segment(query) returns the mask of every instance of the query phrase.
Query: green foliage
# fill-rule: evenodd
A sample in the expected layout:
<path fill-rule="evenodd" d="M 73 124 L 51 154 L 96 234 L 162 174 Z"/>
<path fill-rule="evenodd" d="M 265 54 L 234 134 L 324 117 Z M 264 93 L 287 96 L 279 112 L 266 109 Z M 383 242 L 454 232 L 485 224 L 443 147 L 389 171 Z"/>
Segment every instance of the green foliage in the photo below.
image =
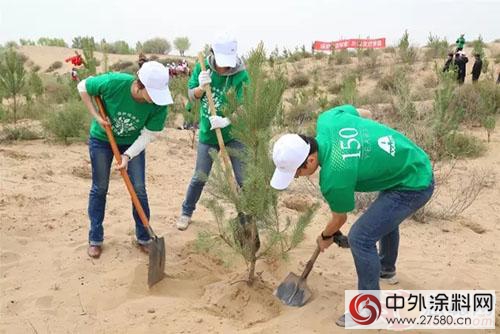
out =
<path fill-rule="evenodd" d="M 134 50 L 130 47 L 126 41 L 120 40 L 109 44 L 107 44 L 108 50 L 109 53 L 116 54 L 133 54 Z"/>
<path fill-rule="evenodd" d="M 11 106 L 14 122 L 17 122 L 17 116 L 18 100 L 24 89 L 26 82 L 26 73 L 24 66 L 25 58 L 21 57 L 14 49 L 10 48 L 1 54 L 0 61 L 0 90 L 3 96 L 13 99 Z"/>
<path fill-rule="evenodd" d="M 320 108 L 318 102 L 309 95 L 306 90 L 298 90 L 291 98 L 287 99 L 289 106 L 285 115 L 284 124 L 289 131 L 301 131 L 305 124 L 312 121 L 316 119 Z"/>
<path fill-rule="evenodd" d="M 40 135 L 27 126 L 5 126 L 0 132 L 0 142 L 6 142 L 22 140 L 28 140 L 41 139 Z"/>
<path fill-rule="evenodd" d="M 127 73 L 134 74 L 136 73 L 138 69 L 138 65 L 135 63 L 131 61 L 127 61 L 119 60 L 119 61 L 111 65 L 110 68 L 111 71 L 119 72 L 123 72 Z"/>
<path fill-rule="evenodd" d="M 94 52 L 96 49 L 96 45 L 93 37 L 88 37 L 86 38 L 82 38 L 81 40 L 83 52 L 84 65 L 84 69 L 79 71 L 79 75 L 80 79 L 84 79 L 90 76 L 96 75 L 97 71 L 97 60 L 94 56 Z"/>
<path fill-rule="evenodd" d="M 485 53 L 484 54 L 484 49 L 486 46 L 481 35 L 479 35 L 477 39 L 471 42 L 473 50 L 473 54 L 480 54 L 482 58 L 484 57 Z"/>
<path fill-rule="evenodd" d="M 191 45 L 189 40 L 188 37 L 177 37 L 174 41 L 173 43 L 175 48 L 178 50 L 181 56 L 184 56 L 185 51 L 187 51 L 190 47 Z"/>
<path fill-rule="evenodd" d="M 409 34 L 406 29 L 402 37 L 399 42 L 398 47 L 398 55 L 400 59 L 403 63 L 412 64 L 417 60 L 417 50 L 415 47 L 411 46 L 410 47 Z"/>
<path fill-rule="evenodd" d="M 37 40 L 37 44 L 41 46 L 49 46 L 66 47 L 68 46 L 64 39 L 60 38 L 54 38 L 42 37 Z"/>
<path fill-rule="evenodd" d="M 171 46 L 169 42 L 165 39 L 163 38 L 154 38 L 146 41 L 142 44 L 142 51 L 146 53 L 161 54 L 168 54 L 171 50 Z"/>
<path fill-rule="evenodd" d="M 342 79 L 341 89 L 337 97 L 337 104 L 351 104 L 356 105 L 358 97 L 357 84 L 357 75 L 351 72 L 345 74 Z"/>
<path fill-rule="evenodd" d="M 61 61 L 55 61 L 47 68 L 46 72 L 49 73 L 61 68 L 62 68 L 63 64 Z"/>
<path fill-rule="evenodd" d="M 90 121 L 90 117 L 85 107 L 81 101 L 76 100 L 72 100 L 57 110 L 53 110 L 53 112 L 47 114 L 45 119 L 42 124 L 45 130 L 57 140 L 67 143 L 70 138 L 82 138 L 88 131 Z"/>
<path fill-rule="evenodd" d="M 446 38 L 441 39 L 437 36 L 432 35 L 432 33 L 430 33 L 428 39 L 426 55 L 427 58 L 435 59 L 436 58 L 442 58 L 446 57 L 449 51 L 449 44 Z"/>
<path fill-rule="evenodd" d="M 276 70 L 264 71 L 266 59 L 262 42 L 250 55 L 247 61 L 247 68 L 251 79 L 249 85 L 244 88 L 243 101 L 239 103 L 235 93 L 230 91 L 227 97 L 228 103 L 225 111 L 226 115 L 232 115 L 233 123 L 233 135 L 245 146 L 244 153 L 232 152 L 232 154 L 239 154 L 245 165 L 244 175 L 245 179 L 242 189 L 236 193 L 232 186 L 233 179 L 229 177 L 222 167 L 221 160 L 214 155 L 214 169 L 208 183 L 213 199 L 206 203 L 213 213 L 219 228 L 219 235 L 224 242 L 243 256 L 249 265 L 249 283 L 253 280 L 256 260 L 260 258 L 284 254 L 300 241 L 305 227 L 310 222 L 314 208 L 307 212 L 296 228 L 289 223 L 283 223 L 279 216 L 277 192 L 271 188 L 269 182 L 274 170 L 274 165 L 269 155 L 273 127 L 282 111 L 282 95 L 286 88 L 286 81 L 282 73 Z M 224 203 L 229 204 L 234 211 L 244 213 L 247 224 L 240 224 L 240 219 L 225 219 Z M 258 252 L 255 246 L 255 235 L 257 226 L 259 230 L 261 246 Z"/>
<path fill-rule="evenodd" d="M 30 39 L 20 39 L 19 41 L 20 45 L 25 46 L 32 46 L 36 45 L 35 41 L 34 41 Z"/>
<path fill-rule="evenodd" d="M 347 49 L 341 49 L 343 50 L 336 51 L 332 51 L 332 54 L 329 56 L 333 58 L 334 62 L 336 65 L 340 65 L 351 64 L 352 62 L 351 56 L 350 55 Z"/>
<path fill-rule="evenodd" d="M 33 95 L 36 97 L 40 97 L 44 92 L 44 86 L 42 80 L 38 74 L 34 71 L 32 71 L 29 75 L 26 86 L 27 90 L 25 96 L 29 99 L 30 96 Z"/>

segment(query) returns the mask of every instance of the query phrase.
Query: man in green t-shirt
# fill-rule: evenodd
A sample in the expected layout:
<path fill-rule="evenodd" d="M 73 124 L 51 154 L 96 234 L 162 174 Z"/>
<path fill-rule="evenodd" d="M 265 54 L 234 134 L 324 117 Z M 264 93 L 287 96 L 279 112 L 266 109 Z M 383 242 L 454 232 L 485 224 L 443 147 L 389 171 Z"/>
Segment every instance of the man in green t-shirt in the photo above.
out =
<path fill-rule="evenodd" d="M 243 149 L 243 145 L 234 138 L 231 133 L 231 123 L 230 118 L 223 115 L 223 108 L 226 102 L 226 92 L 230 89 L 234 89 L 238 99 L 243 99 L 243 86 L 248 82 L 249 78 L 243 62 L 237 55 L 237 41 L 230 36 L 224 35 L 219 37 L 213 42 L 210 54 L 205 60 L 206 71 L 202 71 L 199 62 L 195 67 L 188 83 L 188 93 L 190 100 L 201 99 L 199 126 L 199 142 L 197 148 L 197 155 L 195 172 L 189 184 L 185 199 L 182 205 L 182 212 L 176 223 L 178 230 L 185 230 L 191 222 L 191 217 L 194 211 L 212 167 L 212 159 L 209 152 L 213 150 L 219 150 L 215 129 L 220 128 L 224 140 L 224 144 L 228 147 L 234 173 L 238 184 L 242 187 L 243 181 L 242 162 L 236 157 Z M 211 116 L 206 95 L 203 86 L 210 84 L 216 109 L 217 116 Z"/>
<path fill-rule="evenodd" d="M 465 41 L 464 34 L 461 34 L 459 38 L 456 41 L 457 49 L 456 47 L 456 52 L 462 51 L 465 44 Z"/>
<path fill-rule="evenodd" d="M 142 63 L 137 78 L 131 75 L 123 73 L 108 73 L 85 79 L 78 84 L 78 89 L 82 100 L 93 117 L 90 129 L 89 150 L 92 169 L 92 186 L 90 192 L 88 210 L 90 222 L 88 256 L 98 258 L 101 254 L 104 235 L 103 224 L 110 172 L 113 155 L 105 130 L 103 126 L 110 124 L 119 149 L 122 154 L 122 163 L 116 169 L 126 169 L 142 206 L 149 219 L 150 213 L 145 185 L 145 148 L 163 129 L 167 114 L 167 105 L 173 102 L 168 86 L 169 77 L 168 70 L 160 63 L 152 61 Z M 147 252 L 150 238 L 134 207 L 133 216 L 135 221 L 137 244 L 142 251 Z M 102 119 L 92 103 L 91 96 L 100 96 L 106 109 L 108 119 Z"/>
<path fill-rule="evenodd" d="M 343 105 L 322 113 L 317 120 L 317 132 L 315 138 L 294 134 L 287 134 L 278 139 L 273 148 L 273 158 L 276 169 L 271 181 L 271 186 L 279 190 L 286 189 L 295 177 L 312 175 L 321 166 L 319 178 L 320 189 L 331 210 L 331 219 L 317 240 L 320 250 L 324 252 L 333 242 L 333 236 L 346 221 L 348 212 L 355 208 L 355 192 L 380 192 L 378 197 L 353 225 L 349 232 L 348 239 L 357 272 L 359 290 L 380 290 L 379 280 L 396 285 L 396 264 L 399 242 L 399 225 L 407 218 L 427 203 L 433 192 L 434 187 L 432 167 L 429 158 L 423 150 L 402 134 L 369 118 L 371 114 L 368 110 L 358 109 L 351 105 Z M 345 316 L 336 321 L 339 326 L 344 326 Z M 380 248 L 377 254 L 376 242 L 380 242 Z"/>

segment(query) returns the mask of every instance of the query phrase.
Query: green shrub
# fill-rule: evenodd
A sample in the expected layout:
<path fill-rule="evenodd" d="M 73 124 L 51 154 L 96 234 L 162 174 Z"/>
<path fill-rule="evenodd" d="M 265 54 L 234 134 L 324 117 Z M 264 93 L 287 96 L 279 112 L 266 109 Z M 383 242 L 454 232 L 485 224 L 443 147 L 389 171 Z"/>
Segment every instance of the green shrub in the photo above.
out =
<path fill-rule="evenodd" d="M 119 60 L 119 61 L 111 65 L 110 68 L 111 71 L 121 72 L 125 69 L 132 67 L 135 65 L 134 62 L 130 61 L 125 61 Z"/>
<path fill-rule="evenodd" d="M 477 138 L 472 136 L 468 136 L 464 134 L 455 132 L 445 137 L 445 148 L 446 156 L 452 158 L 475 158 L 479 157 L 485 153 L 486 149 L 484 144 Z"/>
<path fill-rule="evenodd" d="M 332 52 L 331 56 L 333 57 L 334 61 L 335 64 L 338 65 L 350 64 L 352 63 L 352 59 L 347 49 L 343 49 L 339 51 Z"/>
<path fill-rule="evenodd" d="M 44 129 L 57 140 L 67 143 L 69 138 L 80 138 L 85 135 L 88 131 L 90 121 L 90 117 L 86 108 L 81 101 L 72 101 L 64 105 L 59 110 L 55 110 L 47 115 L 43 123 Z"/>
<path fill-rule="evenodd" d="M 416 62 L 417 58 L 417 50 L 414 46 L 410 46 L 409 35 L 406 29 L 402 37 L 399 42 L 398 47 L 398 54 L 400 58 L 403 63 L 412 64 Z"/>
<path fill-rule="evenodd" d="M 60 104 L 68 101 L 77 94 L 76 89 L 74 93 L 71 88 L 68 84 L 57 82 L 50 82 L 45 85 L 45 96 L 48 103 L 53 104 Z"/>
<path fill-rule="evenodd" d="M 426 58 L 430 59 L 441 58 L 447 57 L 446 56 L 449 51 L 449 44 L 446 38 L 441 39 L 437 36 L 432 35 L 432 33 L 430 33 L 428 39 L 426 55 Z"/>
<path fill-rule="evenodd" d="M 55 70 L 62 68 L 62 64 L 63 65 L 61 61 L 57 61 L 53 62 L 47 69 L 46 72 L 49 73 L 54 71 Z"/>
<path fill-rule="evenodd" d="M 26 126 L 5 126 L 0 133 L 0 142 L 7 141 L 28 140 L 41 139 L 40 135 L 28 127 Z"/>

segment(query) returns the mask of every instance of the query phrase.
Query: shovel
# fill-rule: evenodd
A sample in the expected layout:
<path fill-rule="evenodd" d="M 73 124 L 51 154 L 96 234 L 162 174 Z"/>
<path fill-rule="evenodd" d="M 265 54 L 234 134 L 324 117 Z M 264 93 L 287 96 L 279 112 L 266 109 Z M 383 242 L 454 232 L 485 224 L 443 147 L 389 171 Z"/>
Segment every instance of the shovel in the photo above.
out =
<path fill-rule="evenodd" d="M 153 231 L 150 225 L 147 217 L 138 198 L 134 188 L 131 182 L 128 174 L 125 169 L 121 169 L 120 172 L 130 195 L 135 208 L 152 241 L 149 246 L 149 258 L 148 281 L 148 286 L 151 287 L 165 277 L 164 271 L 165 267 L 165 242 L 163 237 L 159 238 Z M 104 127 L 116 161 L 121 165 L 121 156 L 110 125 Z M 95 98 L 98 108 L 100 116 L 104 119 L 107 119 L 105 110 L 101 97 L 97 96 Z"/>
<path fill-rule="evenodd" d="M 304 305 L 309 300 L 312 295 L 312 293 L 306 283 L 306 280 L 320 252 L 319 246 L 315 251 L 307 263 L 305 269 L 300 277 L 295 274 L 290 272 L 283 282 L 277 288 L 274 293 L 281 301 L 284 305 L 300 307 Z"/>

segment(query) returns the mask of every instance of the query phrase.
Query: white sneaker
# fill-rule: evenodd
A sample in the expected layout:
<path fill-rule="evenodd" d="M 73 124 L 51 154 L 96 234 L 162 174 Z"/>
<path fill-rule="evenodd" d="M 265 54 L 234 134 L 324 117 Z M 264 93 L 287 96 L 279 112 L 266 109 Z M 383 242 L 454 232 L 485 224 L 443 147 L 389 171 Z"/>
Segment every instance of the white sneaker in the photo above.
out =
<path fill-rule="evenodd" d="M 399 281 L 395 273 L 390 273 L 392 274 L 381 274 L 380 277 L 380 282 L 383 282 L 390 285 L 394 285 L 399 283 Z"/>
<path fill-rule="evenodd" d="M 190 217 L 186 215 L 181 215 L 178 219 L 176 223 L 176 227 L 180 230 L 186 230 L 191 222 L 191 217 Z"/>

